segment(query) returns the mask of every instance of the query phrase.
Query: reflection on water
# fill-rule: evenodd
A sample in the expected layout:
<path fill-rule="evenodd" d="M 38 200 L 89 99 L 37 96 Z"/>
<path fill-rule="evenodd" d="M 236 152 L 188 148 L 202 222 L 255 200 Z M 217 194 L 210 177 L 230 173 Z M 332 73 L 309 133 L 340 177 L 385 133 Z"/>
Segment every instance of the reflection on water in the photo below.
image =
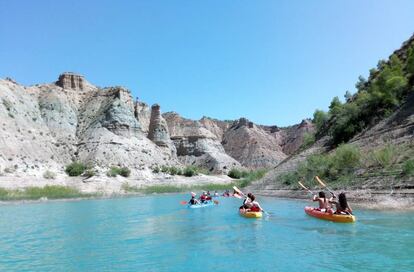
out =
<path fill-rule="evenodd" d="M 337 224 L 312 218 L 304 213 L 303 206 L 308 203 L 267 198 L 260 198 L 263 205 L 273 215 L 259 219 L 247 219 L 238 215 L 239 199 L 221 198 L 218 206 L 196 209 L 189 209 L 179 204 L 184 195 L 169 195 L 119 199 L 95 200 L 72 202 L 54 202 L 38 204 L 4 205 L 0 210 L 0 271 L 136 271 L 181 271 L 185 270 L 200 271 L 210 270 L 219 271 L 306 271 L 310 270 L 325 271 L 379 271 L 414 271 L 414 220 L 413 213 L 396 213 L 362 210 L 356 211 L 357 224 Z"/>

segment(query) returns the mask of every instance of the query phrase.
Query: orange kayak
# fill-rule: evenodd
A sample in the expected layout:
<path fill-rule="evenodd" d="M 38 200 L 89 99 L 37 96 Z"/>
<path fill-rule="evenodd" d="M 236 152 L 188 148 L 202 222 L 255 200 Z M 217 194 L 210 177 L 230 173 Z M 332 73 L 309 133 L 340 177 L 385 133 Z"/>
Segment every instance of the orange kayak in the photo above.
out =
<path fill-rule="evenodd" d="M 356 221 L 356 220 L 355 216 L 351 215 L 333 214 L 328 213 L 326 212 L 322 212 L 319 210 L 313 207 L 305 207 L 305 211 L 308 215 L 321 219 L 335 222 L 346 223 L 352 223 Z"/>

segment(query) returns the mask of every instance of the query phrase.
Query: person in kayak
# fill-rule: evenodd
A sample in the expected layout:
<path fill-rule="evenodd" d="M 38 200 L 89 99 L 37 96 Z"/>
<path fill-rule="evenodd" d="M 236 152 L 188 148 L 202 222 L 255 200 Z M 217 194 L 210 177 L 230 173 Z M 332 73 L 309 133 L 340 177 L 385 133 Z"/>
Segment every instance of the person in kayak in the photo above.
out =
<path fill-rule="evenodd" d="M 215 197 L 219 197 L 219 195 L 217 191 L 216 190 L 213 196 Z"/>
<path fill-rule="evenodd" d="M 196 198 L 196 194 L 195 193 L 191 193 L 191 198 L 188 203 L 190 205 L 195 205 L 199 204 L 199 202 Z"/>
<path fill-rule="evenodd" d="M 321 190 L 318 194 L 313 196 L 313 200 L 314 202 L 317 201 L 319 202 L 319 207 L 318 209 L 323 212 L 327 212 L 332 209 L 331 208 L 329 202 L 330 202 L 326 197 L 325 193 L 322 191 Z"/>
<path fill-rule="evenodd" d="M 338 201 L 336 201 L 336 197 L 334 194 L 330 201 L 330 203 L 334 204 L 336 208 L 335 214 L 343 214 L 352 215 L 352 210 L 349 204 L 348 204 L 346 196 L 344 192 L 343 192 L 338 195 Z"/>
<path fill-rule="evenodd" d="M 248 193 L 248 194 L 244 200 L 243 201 L 243 205 L 239 207 L 239 209 L 241 212 L 245 212 L 246 210 L 251 208 L 252 206 L 251 193 Z"/>
<path fill-rule="evenodd" d="M 211 201 L 212 197 L 211 199 L 211 196 L 207 195 L 208 194 L 204 191 L 200 197 L 200 199 L 201 203 L 205 203 L 209 201 Z"/>
<path fill-rule="evenodd" d="M 223 194 L 224 197 L 229 197 L 230 195 L 230 194 L 229 190 L 226 190 Z"/>
<path fill-rule="evenodd" d="M 233 192 L 233 196 L 237 198 L 242 198 L 241 194 L 235 190 Z"/>
<path fill-rule="evenodd" d="M 244 211 L 249 212 L 259 212 L 264 211 L 260 205 L 258 201 L 255 200 L 255 196 L 251 193 L 249 193 L 248 196 L 251 202 L 247 205 L 251 206 Z"/>

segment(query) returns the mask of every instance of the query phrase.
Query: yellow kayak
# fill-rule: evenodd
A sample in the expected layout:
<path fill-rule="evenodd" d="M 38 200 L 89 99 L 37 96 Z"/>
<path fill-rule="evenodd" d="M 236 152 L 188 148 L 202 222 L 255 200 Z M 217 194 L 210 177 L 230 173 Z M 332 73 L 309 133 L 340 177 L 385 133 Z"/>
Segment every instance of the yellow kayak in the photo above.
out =
<path fill-rule="evenodd" d="M 261 213 L 263 212 L 254 212 L 250 211 L 246 212 L 241 212 L 243 211 L 239 210 L 240 215 L 247 218 L 261 218 L 263 214 Z"/>
<path fill-rule="evenodd" d="M 336 214 L 331 214 L 326 212 L 322 212 L 319 210 L 312 207 L 305 207 L 305 211 L 308 215 L 321 219 L 335 222 L 346 223 L 352 223 L 356 221 L 356 220 L 355 216 L 347 214 L 348 215 Z"/>

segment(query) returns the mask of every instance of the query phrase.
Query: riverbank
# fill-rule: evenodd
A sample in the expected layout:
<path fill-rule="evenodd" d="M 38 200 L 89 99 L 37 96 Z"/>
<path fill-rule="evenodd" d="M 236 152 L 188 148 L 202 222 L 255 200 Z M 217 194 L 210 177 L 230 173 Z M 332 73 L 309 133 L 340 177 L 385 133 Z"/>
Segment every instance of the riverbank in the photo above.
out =
<path fill-rule="evenodd" d="M 346 190 L 347 198 L 353 207 L 358 207 L 370 209 L 387 210 L 414 210 L 414 189 L 394 189 L 388 190 L 371 188 L 373 189 L 358 189 Z M 311 194 L 303 190 L 279 189 L 265 189 L 259 190 L 255 189 L 254 192 L 258 195 L 272 197 L 292 199 L 307 200 L 311 199 Z M 247 188 L 248 191 L 251 188 Z"/>
<path fill-rule="evenodd" d="M 142 194 L 182 192 L 208 190 L 212 191 L 229 189 L 240 181 L 231 178 L 225 175 L 199 175 L 190 177 L 163 175 L 155 175 L 151 179 L 117 177 L 97 176 L 89 178 L 61 176 L 55 179 L 49 179 L 33 176 L 0 176 L 0 201 L 40 200 L 45 199 L 93 198 L 102 198 Z"/>
<path fill-rule="evenodd" d="M 236 180 L 224 175 L 201 175 L 190 177 L 163 175 L 159 175 L 149 179 L 126 178 L 119 176 L 115 177 L 97 176 L 87 179 L 79 177 L 60 177 L 54 180 L 31 176 L 22 177 L 16 176 L 0 176 L 0 202 L 40 202 L 50 200 L 74 200 L 90 198 L 102 198 L 125 197 L 139 195 L 174 193 L 194 191 L 199 192 L 204 190 L 217 191 L 221 192 L 227 189 L 232 190 L 232 186 L 238 186 L 243 180 Z M 392 189 L 376 188 L 346 190 L 348 199 L 353 206 L 371 209 L 390 210 L 414 210 L 414 188 L 397 188 Z M 258 195 L 271 197 L 304 200 L 309 200 L 311 195 L 303 190 L 272 188 L 263 188 L 245 187 L 244 191 L 251 191 Z"/>

